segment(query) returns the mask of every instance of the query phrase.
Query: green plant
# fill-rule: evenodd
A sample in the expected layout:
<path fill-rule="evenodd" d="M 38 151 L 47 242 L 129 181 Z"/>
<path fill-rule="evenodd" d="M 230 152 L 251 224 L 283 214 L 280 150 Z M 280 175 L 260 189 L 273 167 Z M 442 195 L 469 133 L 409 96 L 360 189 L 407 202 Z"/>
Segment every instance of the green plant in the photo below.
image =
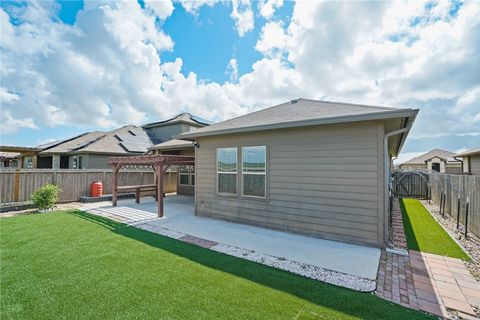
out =
<path fill-rule="evenodd" d="M 43 210 L 52 209 L 58 200 L 58 195 L 61 190 L 55 185 L 50 184 L 46 184 L 35 191 L 32 195 L 32 202 L 38 209 Z"/>

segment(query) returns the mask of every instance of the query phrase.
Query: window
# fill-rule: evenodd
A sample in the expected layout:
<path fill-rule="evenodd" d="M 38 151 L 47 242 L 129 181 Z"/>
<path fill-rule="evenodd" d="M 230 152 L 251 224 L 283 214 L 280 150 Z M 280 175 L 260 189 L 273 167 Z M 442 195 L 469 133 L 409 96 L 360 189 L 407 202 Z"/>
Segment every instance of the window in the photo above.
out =
<path fill-rule="evenodd" d="M 181 165 L 183 166 L 180 166 L 180 172 L 179 170 L 180 178 L 180 185 L 189 185 L 189 167 L 185 165 Z"/>
<path fill-rule="evenodd" d="M 79 156 L 78 159 L 78 167 L 79 169 L 83 169 L 83 156 Z"/>
<path fill-rule="evenodd" d="M 217 148 L 217 189 L 218 193 L 233 194 L 237 194 L 237 148 Z"/>
<path fill-rule="evenodd" d="M 265 198 L 266 190 L 266 147 L 263 146 L 242 147 L 242 191 L 243 195 L 257 197 Z"/>

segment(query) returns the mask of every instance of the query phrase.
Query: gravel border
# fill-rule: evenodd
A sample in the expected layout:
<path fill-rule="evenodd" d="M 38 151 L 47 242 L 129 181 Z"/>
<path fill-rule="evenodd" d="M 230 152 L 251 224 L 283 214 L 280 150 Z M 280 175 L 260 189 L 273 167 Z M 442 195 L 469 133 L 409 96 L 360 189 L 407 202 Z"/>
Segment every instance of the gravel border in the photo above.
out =
<path fill-rule="evenodd" d="M 334 271 L 291 260 L 281 257 L 277 257 L 256 252 L 252 250 L 245 249 L 225 244 L 219 243 L 209 248 L 209 249 L 232 256 L 248 260 L 279 269 L 303 276 L 312 279 L 362 292 L 373 292 L 376 288 L 376 280 L 368 279 L 344 273 Z M 123 222 L 130 226 L 158 234 L 181 241 L 186 242 L 182 238 L 191 235 L 150 224 L 149 222 L 143 221 L 138 221 L 129 223 Z M 90 214 L 101 215 L 98 211 L 87 210 Z M 116 220 L 115 217 L 107 216 L 107 218 Z"/>
<path fill-rule="evenodd" d="M 255 252 L 256 251 L 236 247 L 224 244 L 219 244 L 212 247 L 211 250 L 263 264 L 272 267 L 286 271 L 331 284 L 363 292 L 373 292 L 376 288 L 376 281 L 355 276 L 318 267 L 280 257 L 273 256 Z"/>
<path fill-rule="evenodd" d="M 451 235 L 453 239 L 460 243 L 464 250 L 465 249 L 472 259 L 473 260 L 469 262 L 465 261 L 464 262 L 471 273 L 477 281 L 480 281 L 480 239 L 470 232 L 467 239 L 465 239 L 464 234 L 464 228 L 460 223 L 460 228 L 458 231 L 456 228 L 456 220 L 447 214 L 445 214 L 445 218 L 440 215 L 439 210 L 439 206 L 432 202 L 429 204 L 427 200 L 422 200 L 421 202 L 425 207 L 432 215 L 447 231 Z"/>

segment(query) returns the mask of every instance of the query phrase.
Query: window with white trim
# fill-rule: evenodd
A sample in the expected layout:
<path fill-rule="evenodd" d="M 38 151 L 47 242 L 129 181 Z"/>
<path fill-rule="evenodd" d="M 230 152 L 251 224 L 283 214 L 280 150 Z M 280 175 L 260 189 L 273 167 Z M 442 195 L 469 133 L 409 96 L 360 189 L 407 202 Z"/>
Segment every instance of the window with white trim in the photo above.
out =
<path fill-rule="evenodd" d="M 179 171 L 179 184 L 182 185 L 189 185 L 189 166 L 185 165 L 181 165 Z"/>
<path fill-rule="evenodd" d="M 266 194 L 266 146 L 250 146 L 248 147 L 242 147 L 242 194 L 245 196 L 250 196 L 254 197 L 265 198 Z"/>
<path fill-rule="evenodd" d="M 234 148 L 217 148 L 217 192 L 223 194 L 236 194 L 237 192 L 237 148 L 233 147 Z"/>

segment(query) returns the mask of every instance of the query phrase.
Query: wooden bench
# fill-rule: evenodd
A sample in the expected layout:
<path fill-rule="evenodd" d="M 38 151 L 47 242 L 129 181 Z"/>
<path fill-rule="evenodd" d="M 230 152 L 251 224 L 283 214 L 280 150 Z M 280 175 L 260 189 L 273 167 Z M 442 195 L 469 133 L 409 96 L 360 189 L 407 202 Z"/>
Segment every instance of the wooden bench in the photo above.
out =
<path fill-rule="evenodd" d="M 135 191 L 135 193 L 136 203 L 140 203 L 140 196 L 141 192 L 146 191 L 155 191 L 155 200 L 158 201 L 157 192 L 157 185 L 153 184 L 148 184 L 150 185 L 142 185 L 122 186 L 118 186 L 117 189 L 118 192 L 122 192 L 124 193 L 130 191 Z"/>

